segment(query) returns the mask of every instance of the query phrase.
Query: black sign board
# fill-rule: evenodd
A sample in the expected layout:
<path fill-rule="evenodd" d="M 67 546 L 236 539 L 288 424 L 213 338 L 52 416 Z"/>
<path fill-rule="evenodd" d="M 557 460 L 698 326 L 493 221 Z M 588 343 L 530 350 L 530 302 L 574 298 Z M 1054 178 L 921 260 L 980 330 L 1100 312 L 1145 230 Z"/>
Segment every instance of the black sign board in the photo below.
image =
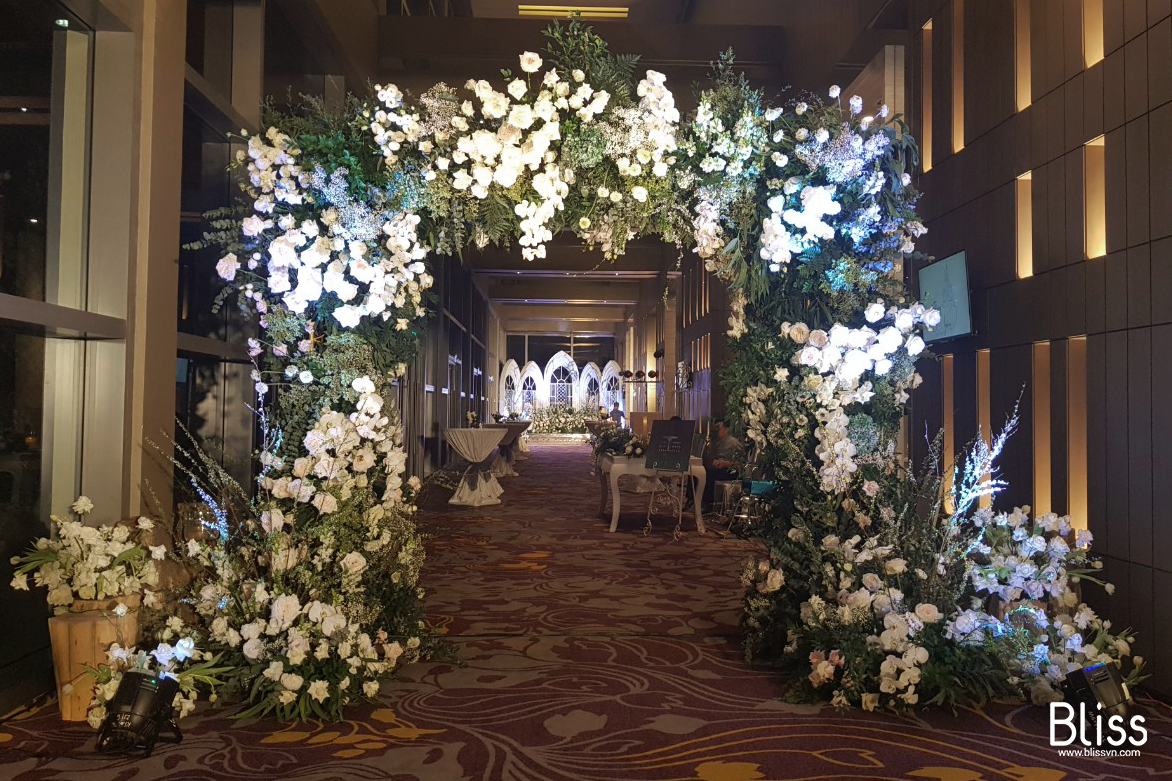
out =
<path fill-rule="evenodd" d="M 665 471 L 688 472 L 696 427 L 695 420 L 657 420 L 653 421 L 650 441 L 645 464 L 646 468 Z"/>

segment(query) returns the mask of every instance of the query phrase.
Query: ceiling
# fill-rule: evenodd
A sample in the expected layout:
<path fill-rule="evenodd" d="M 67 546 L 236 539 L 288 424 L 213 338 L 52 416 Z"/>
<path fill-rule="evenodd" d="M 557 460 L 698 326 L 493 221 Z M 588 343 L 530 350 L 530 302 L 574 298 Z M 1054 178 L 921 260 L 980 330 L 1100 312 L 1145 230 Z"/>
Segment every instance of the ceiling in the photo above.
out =
<path fill-rule="evenodd" d="M 793 85 L 822 94 L 830 84 L 848 85 L 886 44 L 905 43 L 909 0 L 577 0 L 569 5 L 627 16 L 622 19 L 587 19 L 617 53 L 639 53 L 641 67 L 664 71 L 684 113 L 695 105 L 692 86 L 704 80 L 712 59 L 731 46 L 740 69 L 775 101 Z M 521 16 L 520 6 L 554 5 L 532 0 L 373 0 L 375 11 L 368 19 L 343 18 L 327 0 L 276 0 L 275 5 L 296 16 L 296 26 L 332 27 L 332 38 L 349 42 L 332 52 L 348 83 L 390 82 L 417 94 L 441 81 L 460 85 L 469 78 L 498 79 L 501 68 L 516 68 L 519 52 L 544 49 L 542 31 L 555 16 Z M 657 299 L 677 265 L 678 251 L 654 241 L 630 243 L 627 254 L 612 264 L 580 247 L 572 235 L 555 238 L 544 260 L 525 262 L 516 250 L 465 251 L 464 256 L 509 331 L 538 333 L 598 333 L 618 331 L 634 311 L 635 301 Z"/>

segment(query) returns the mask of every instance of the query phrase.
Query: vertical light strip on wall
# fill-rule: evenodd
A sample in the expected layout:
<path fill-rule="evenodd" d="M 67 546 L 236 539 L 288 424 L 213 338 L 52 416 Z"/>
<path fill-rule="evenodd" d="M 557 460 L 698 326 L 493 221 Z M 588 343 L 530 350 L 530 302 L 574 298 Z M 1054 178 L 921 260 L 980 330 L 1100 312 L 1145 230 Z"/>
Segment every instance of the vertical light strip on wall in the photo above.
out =
<path fill-rule="evenodd" d="M 1051 398 L 1050 373 L 1050 342 L 1044 341 L 1033 344 L 1032 374 L 1033 451 L 1034 500 L 1033 507 L 1035 514 L 1048 513 L 1052 509 L 1050 404 Z"/>
<path fill-rule="evenodd" d="M 1068 503 L 1067 510 L 1075 527 L 1085 529 L 1088 522 L 1088 506 L 1087 483 L 1088 478 L 1087 433 L 1087 369 L 1086 336 L 1069 338 L 1068 343 L 1067 370 L 1067 441 Z"/>
<path fill-rule="evenodd" d="M 1015 89 L 1016 109 L 1021 112 L 1032 103 L 1031 39 L 1030 0 L 1015 0 L 1015 72 L 1016 76 Z"/>
<path fill-rule="evenodd" d="M 920 142 L 922 166 L 924 172 L 930 171 L 932 167 L 933 154 L 932 139 L 933 114 L 932 110 L 933 92 L 933 23 L 930 18 L 923 26 L 921 36 L 921 63 L 922 67 L 921 114 Z"/>
<path fill-rule="evenodd" d="M 990 386 L 990 353 L 989 349 L 977 350 L 977 392 L 978 422 L 980 429 L 979 436 L 987 443 L 991 443 L 991 409 Z M 980 507 L 991 507 L 992 496 L 986 495 L 980 498 Z M 986 474 L 983 479 L 990 479 L 991 475 Z"/>
<path fill-rule="evenodd" d="M 942 403 L 942 464 L 946 490 L 951 485 L 952 473 L 955 463 L 954 393 L 953 378 L 953 355 L 949 354 L 942 357 L 941 368 Z M 950 513 L 953 509 L 950 501 L 947 509 Z"/>
<path fill-rule="evenodd" d="M 962 150 L 965 144 L 964 111 L 964 0 L 954 0 L 953 7 L 952 47 L 952 145 L 954 153 Z"/>
<path fill-rule="evenodd" d="M 1083 20 L 1083 39 L 1084 61 L 1086 67 L 1090 67 L 1104 58 L 1104 29 L 1103 0 L 1082 0 Z"/>
<path fill-rule="evenodd" d="M 1016 211 L 1016 263 L 1017 277 L 1021 279 L 1033 276 L 1033 263 L 1032 250 L 1033 246 L 1032 225 L 1032 172 L 1028 171 L 1017 178 L 1015 185 Z"/>
<path fill-rule="evenodd" d="M 1106 254 L 1105 183 L 1105 145 L 1103 135 L 1087 142 L 1084 148 L 1084 214 L 1085 236 L 1085 255 L 1087 259 L 1100 257 Z"/>

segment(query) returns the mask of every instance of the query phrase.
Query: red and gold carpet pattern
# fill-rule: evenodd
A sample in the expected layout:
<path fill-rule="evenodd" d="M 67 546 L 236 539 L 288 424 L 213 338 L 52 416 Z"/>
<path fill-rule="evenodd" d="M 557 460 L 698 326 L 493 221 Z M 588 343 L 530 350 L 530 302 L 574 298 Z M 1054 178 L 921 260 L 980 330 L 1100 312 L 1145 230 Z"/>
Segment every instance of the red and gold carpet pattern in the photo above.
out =
<path fill-rule="evenodd" d="M 353 710 L 345 723 L 301 724 L 231 720 L 226 711 L 204 708 L 183 723 L 187 738 L 179 746 L 161 745 L 150 759 L 95 755 L 91 730 L 59 721 L 53 704 L 0 726 L 0 778 L 16 781 L 272 780 L 339 781 L 354 779 L 609 781 L 621 779 L 732 781 L 775 780 L 1101 781 L 1172 778 L 1172 741 L 1153 736 L 1139 758 L 1060 757 L 1048 744 L 1046 712 L 1028 706 L 996 705 L 957 714 L 937 711 L 904 718 L 786 704 L 776 674 L 745 665 L 737 641 L 740 566 L 752 547 L 736 538 L 690 532 L 674 542 L 667 517 L 643 536 L 647 496 L 625 492 L 619 530 L 613 536 L 597 513 L 598 487 L 585 445 L 540 445 L 505 485 L 504 505 L 485 508 L 453 508 L 432 488 L 420 520 L 433 536 L 425 575 L 431 619 L 453 640 L 460 663 L 436 662 L 409 665 L 376 703 Z M 1149 729 L 1172 736 L 1168 711 L 1147 711 Z"/>

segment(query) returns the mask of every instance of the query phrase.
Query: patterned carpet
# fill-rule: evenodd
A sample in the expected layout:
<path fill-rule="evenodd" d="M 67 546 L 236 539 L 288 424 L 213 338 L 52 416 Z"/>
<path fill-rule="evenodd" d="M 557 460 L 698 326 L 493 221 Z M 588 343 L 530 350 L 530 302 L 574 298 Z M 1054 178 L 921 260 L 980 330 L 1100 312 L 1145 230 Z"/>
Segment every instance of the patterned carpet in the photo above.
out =
<path fill-rule="evenodd" d="M 91 730 L 59 722 L 53 704 L 0 726 L 0 779 L 87 781 L 295 779 L 310 781 L 369 779 L 556 781 L 612 781 L 618 779 L 733 781 L 772 780 L 1109 781 L 1116 779 L 1172 779 L 1172 741 L 1154 736 L 1138 759 L 1064 758 L 1048 746 L 1046 712 L 1026 706 L 1002 705 L 958 713 L 936 712 L 905 718 L 789 705 L 774 674 L 745 665 L 737 643 L 740 563 L 752 552 L 747 542 L 689 530 L 674 542 L 671 520 L 663 518 L 643 537 L 647 495 L 623 493 L 619 531 L 612 535 L 597 512 L 598 480 L 590 474 L 588 449 L 581 444 L 537 446 L 516 477 L 505 480 L 504 505 L 485 508 L 454 508 L 433 488 L 420 521 L 433 536 L 425 577 L 430 614 L 456 645 L 460 664 L 435 662 L 410 665 L 375 704 L 353 710 L 347 723 L 304 724 L 231 720 L 223 710 L 203 709 L 184 723 L 186 739 L 180 746 L 160 746 L 149 760 L 94 755 Z M 1148 728 L 1172 736 L 1169 711 L 1149 711 Z"/>

